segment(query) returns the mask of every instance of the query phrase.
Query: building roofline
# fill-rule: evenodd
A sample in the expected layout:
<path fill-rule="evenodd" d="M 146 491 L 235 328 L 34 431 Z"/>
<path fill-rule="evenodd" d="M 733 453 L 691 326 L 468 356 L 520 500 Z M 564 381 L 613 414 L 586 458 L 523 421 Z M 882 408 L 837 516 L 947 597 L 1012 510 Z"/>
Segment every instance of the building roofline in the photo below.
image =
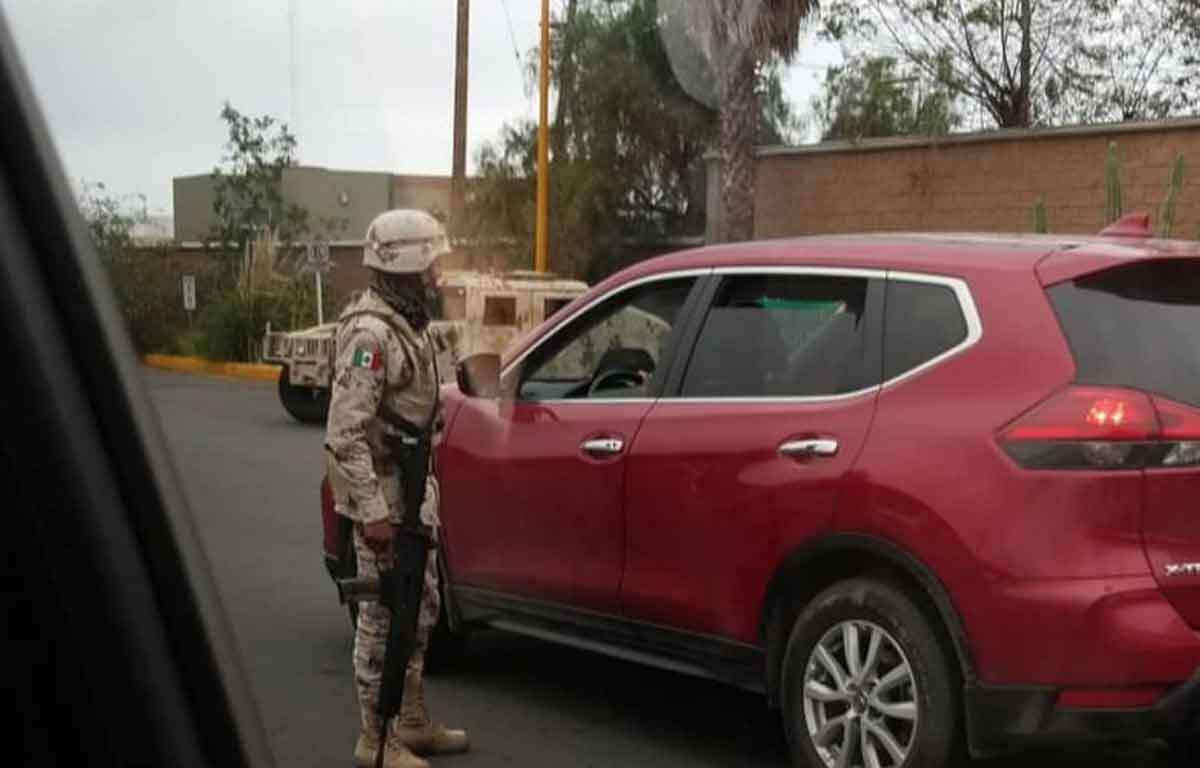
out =
<path fill-rule="evenodd" d="M 386 170 L 373 170 L 334 168 L 316 165 L 302 165 L 287 166 L 284 170 L 293 171 L 311 172 L 315 171 L 333 174 L 345 174 L 386 177 L 390 180 L 396 180 L 450 182 L 451 178 L 449 174 L 442 175 L 434 173 L 397 173 Z M 213 171 L 178 175 L 172 177 L 173 181 L 180 180 L 207 179 L 212 177 Z M 468 181 L 477 181 L 480 177 L 468 177 Z"/>

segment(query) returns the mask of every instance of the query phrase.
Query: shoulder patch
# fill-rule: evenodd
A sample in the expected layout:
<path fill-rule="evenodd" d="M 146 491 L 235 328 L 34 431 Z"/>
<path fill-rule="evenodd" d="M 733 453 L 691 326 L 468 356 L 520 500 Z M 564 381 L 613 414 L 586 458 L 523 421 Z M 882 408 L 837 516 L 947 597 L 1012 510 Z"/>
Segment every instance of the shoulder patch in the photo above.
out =
<path fill-rule="evenodd" d="M 381 358 L 379 350 L 364 346 L 360 346 L 356 348 L 351 361 L 351 366 L 365 368 L 371 370 L 378 370 L 381 366 Z"/>

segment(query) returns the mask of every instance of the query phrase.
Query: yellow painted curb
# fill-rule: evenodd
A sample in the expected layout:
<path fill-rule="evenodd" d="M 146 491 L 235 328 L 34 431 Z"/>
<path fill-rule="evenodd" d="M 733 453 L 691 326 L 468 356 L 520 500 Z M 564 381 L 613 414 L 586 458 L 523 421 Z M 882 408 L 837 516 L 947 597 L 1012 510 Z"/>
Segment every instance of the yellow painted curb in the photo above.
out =
<path fill-rule="evenodd" d="M 249 380 L 272 381 L 277 380 L 281 370 L 280 366 L 276 365 L 214 361 L 196 357 L 151 354 L 142 357 L 143 364 L 152 367 L 167 370 L 197 374 L 228 377 Z"/>

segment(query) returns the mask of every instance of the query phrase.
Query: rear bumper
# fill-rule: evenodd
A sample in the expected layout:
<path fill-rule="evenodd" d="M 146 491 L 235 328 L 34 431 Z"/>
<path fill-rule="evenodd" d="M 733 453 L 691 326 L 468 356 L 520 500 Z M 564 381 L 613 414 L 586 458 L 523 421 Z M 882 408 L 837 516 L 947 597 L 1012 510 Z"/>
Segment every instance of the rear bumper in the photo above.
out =
<path fill-rule="evenodd" d="M 967 730 L 971 753 L 978 757 L 994 754 L 1011 747 L 1045 744 L 1096 741 L 1135 741 L 1153 738 L 1180 740 L 1200 734 L 1200 668 L 1189 679 L 1173 687 L 1152 707 L 1124 709 L 1065 709 L 1057 706 L 1058 691 L 1052 688 L 1007 686 L 968 685 L 965 689 Z"/>

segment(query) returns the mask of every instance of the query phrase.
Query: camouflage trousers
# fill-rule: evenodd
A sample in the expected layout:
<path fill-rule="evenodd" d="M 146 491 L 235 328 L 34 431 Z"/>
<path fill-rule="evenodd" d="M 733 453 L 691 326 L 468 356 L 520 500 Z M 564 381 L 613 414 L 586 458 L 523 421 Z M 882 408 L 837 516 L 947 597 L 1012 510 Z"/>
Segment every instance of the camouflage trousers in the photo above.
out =
<path fill-rule="evenodd" d="M 391 610 L 376 602 L 360 603 L 354 640 L 353 666 L 363 728 L 375 730 L 379 725 L 377 711 Z M 431 633 L 437 622 L 440 608 L 440 598 L 438 587 L 437 548 L 430 550 L 425 575 L 424 588 L 420 605 L 414 651 L 407 668 L 421 675 L 424 669 L 424 659 Z M 354 542 L 359 577 L 376 577 L 380 569 L 380 559 L 366 544 L 359 529 L 356 525 L 354 532 Z M 424 519 L 429 516 L 422 510 Z"/>

